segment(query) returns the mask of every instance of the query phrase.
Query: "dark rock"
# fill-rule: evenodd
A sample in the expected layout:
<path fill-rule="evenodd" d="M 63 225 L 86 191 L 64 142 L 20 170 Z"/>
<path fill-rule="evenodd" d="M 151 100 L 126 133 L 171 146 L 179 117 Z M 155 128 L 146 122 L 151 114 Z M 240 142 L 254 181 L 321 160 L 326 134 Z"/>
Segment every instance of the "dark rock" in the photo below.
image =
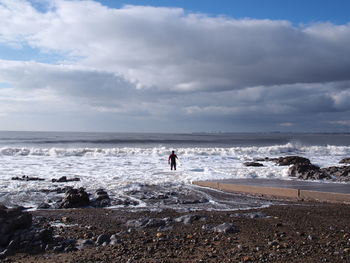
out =
<path fill-rule="evenodd" d="M 286 166 L 294 164 L 301 164 L 310 165 L 311 163 L 309 159 L 303 157 L 295 156 L 288 156 L 284 157 L 281 157 L 273 160 L 280 166 Z"/>
<path fill-rule="evenodd" d="M 9 252 L 6 248 L 4 251 L 0 252 L 0 259 L 4 259 L 11 254 Z"/>
<path fill-rule="evenodd" d="M 96 244 L 101 245 L 106 242 L 109 243 L 110 241 L 110 235 L 105 234 L 101 234 L 103 235 L 100 235 L 97 237 Z"/>
<path fill-rule="evenodd" d="M 10 238 L 10 235 L 4 234 L 0 234 L 0 246 L 7 246 L 8 243 Z"/>
<path fill-rule="evenodd" d="M 260 163 L 256 162 L 247 162 L 243 163 L 244 166 L 251 167 L 263 167 L 264 165 Z"/>
<path fill-rule="evenodd" d="M 343 164 L 342 163 L 350 164 L 350 158 L 346 158 L 342 159 L 339 163 Z"/>
<path fill-rule="evenodd" d="M 91 202 L 91 205 L 95 207 L 105 207 L 110 206 L 111 201 L 109 196 L 107 192 L 106 191 L 102 189 L 97 189 L 95 193 L 93 198 Z"/>
<path fill-rule="evenodd" d="M 275 247 L 279 245 L 279 241 L 277 240 L 272 240 L 274 241 L 269 241 L 268 244 L 269 247 L 274 247 L 275 245 Z"/>
<path fill-rule="evenodd" d="M 295 164 L 289 168 L 288 173 L 289 176 L 292 177 L 296 177 L 302 179 L 314 179 L 314 175 L 319 172 L 320 168 L 317 166 L 311 164 L 297 163 L 299 164 Z"/>
<path fill-rule="evenodd" d="M 231 223 L 224 223 L 222 224 L 221 224 L 213 228 L 214 233 L 215 232 L 222 233 L 238 233 L 239 231 L 238 227 L 234 225 Z"/>
<path fill-rule="evenodd" d="M 83 189 L 85 188 L 81 188 L 77 189 L 73 188 L 66 191 L 65 196 L 61 203 L 60 202 L 59 208 L 74 208 L 88 206 L 90 203 L 89 196 L 85 190 Z"/>
<path fill-rule="evenodd" d="M 1 257 L 3 258 L 9 255 L 17 252 L 30 253 L 37 253 L 43 251 L 48 242 L 52 241 L 52 229 L 41 229 L 34 226 L 33 225 L 32 215 L 27 212 L 24 212 L 24 207 L 19 207 L 11 208 L 1 207 L 0 211 L 0 217 L 1 221 L 0 228 L 0 247 L 7 249 L 1 253 Z"/>
<path fill-rule="evenodd" d="M 79 178 L 75 178 L 67 179 L 67 177 L 65 176 L 63 176 L 58 179 L 52 179 L 52 182 L 62 183 L 65 182 L 80 181 L 80 180 Z"/>
<path fill-rule="evenodd" d="M 345 180 L 345 182 L 347 178 L 350 179 L 350 166 L 331 166 L 333 167 L 322 168 L 321 171 L 326 174 L 330 177 L 335 177 L 335 179 L 341 181 Z"/>
<path fill-rule="evenodd" d="M 327 179 L 331 179 L 333 178 L 338 181 L 346 181 L 350 180 L 350 166 L 344 166 L 338 167 L 336 166 L 324 168 L 320 168 L 314 165 L 310 164 L 309 165 L 305 164 L 295 164 L 289 168 L 288 174 L 292 177 L 297 177 L 297 178 L 306 180 L 310 179 L 314 180 Z"/>
<path fill-rule="evenodd" d="M 12 177 L 11 180 L 26 181 L 42 181 L 46 180 L 38 177 L 37 177 L 21 176 L 23 177 Z"/>

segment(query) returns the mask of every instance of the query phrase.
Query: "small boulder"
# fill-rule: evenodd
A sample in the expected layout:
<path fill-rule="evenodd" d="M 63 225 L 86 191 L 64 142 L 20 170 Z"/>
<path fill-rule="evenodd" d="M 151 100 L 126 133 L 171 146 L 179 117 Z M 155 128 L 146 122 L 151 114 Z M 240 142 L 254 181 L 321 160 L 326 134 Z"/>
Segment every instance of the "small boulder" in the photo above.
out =
<path fill-rule="evenodd" d="M 185 224 L 191 224 L 195 221 L 197 221 L 203 219 L 203 221 L 206 217 L 205 216 L 197 215 L 184 215 L 182 216 L 181 216 L 177 218 L 175 218 L 175 222 L 181 222 Z"/>
<path fill-rule="evenodd" d="M 107 243 L 111 242 L 110 241 L 110 235 L 106 234 L 102 234 L 98 236 L 96 242 L 97 245 L 101 245 L 106 242 Z"/>
<path fill-rule="evenodd" d="M 105 207 L 110 206 L 111 201 L 109 196 L 107 192 L 106 191 L 102 189 L 97 189 L 95 193 L 93 198 L 91 202 L 91 205 L 95 207 Z"/>
<path fill-rule="evenodd" d="M 65 194 L 65 196 L 61 203 L 60 202 L 59 208 L 74 208 L 88 206 L 90 203 L 89 196 L 83 187 L 78 189 L 72 188 L 73 189 L 68 189 Z"/>
<path fill-rule="evenodd" d="M 239 231 L 238 227 L 231 223 L 224 223 L 222 224 L 221 224 L 213 228 L 214 232 L 221 233 L 238 233 Z"/>

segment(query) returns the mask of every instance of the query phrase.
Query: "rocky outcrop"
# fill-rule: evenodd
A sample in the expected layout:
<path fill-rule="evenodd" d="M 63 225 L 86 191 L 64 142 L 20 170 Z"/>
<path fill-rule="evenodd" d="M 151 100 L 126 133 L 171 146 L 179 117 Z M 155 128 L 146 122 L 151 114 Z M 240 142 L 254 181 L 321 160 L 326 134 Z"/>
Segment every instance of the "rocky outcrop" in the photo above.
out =
<path fill-rule="evenodd" d="M 43 229 L 37 228 L 32 225 L 32 215 L 27 212 L 24 212 L 22 207 L 10 208 L 0 205 L 0 259 L 2 259 L 17 252 L 32 253 L 38 253 L 44 250 L 46 246 L 52 239 L 52 228 Z"/>
<path fill-rule="evenodd" d="M 350 166 L 331 166 L 333 167 L 329 167 L 320 169 L 322 173 L 329 175 L 329 177 L 334 177 L 332 178 L 338 181 L 350 181 Z"/>
<path fill-rule="evenodd" d="M 343 166 L 337 167 L 337 166 L 322 168 L 318 168 L 320 167 L 310 164 L 296 164 L 292 166 L 291 166 L 288 171 L 288 175 L 292 177 L 297 177 L 297 178 L 306 180 L 310 179 L 314 180 L 329 179 L 333 179 L 337 181 L 350 181 L 350 166 Z"/>
<path fill-rule="evenodd" d="M 319 167 L 311 164 L 299 163 L 297 163 L 290 167 L 288 171 L 288 175 L 291 177 L 297 177 L 297 178 L 306 180 L 311 179 L 321 179 L 325 178 L 321 172 Z"/>
<path fill-rule="evenodd" d="M 70 188 L 72 189 L 68 189 L 65 193 L 65 196 L 61 203 L 59 204 L 59 208 L 73 208 L 89 206 L 90 202 L 88 193 L 86 192 L 84 188 L 74 189 L 76 188 Z"/>
<path fill-rule="evenodd" d="M 311 163 L 309 159 L 303 157 L 297 156 L 285 156 L 287 157 L 282 157 L 275 159 L 269 159 L 272 160 L 277 164 L 280 166 L 286 166 L 298 164 L 310 165 Z"/>
<path fill-rule="evenodd" d="M 342 159 L 339 163 L 341 164 L 345 163 L 343 164 L 350 164 L 350 158 L 346 158 Z"/>

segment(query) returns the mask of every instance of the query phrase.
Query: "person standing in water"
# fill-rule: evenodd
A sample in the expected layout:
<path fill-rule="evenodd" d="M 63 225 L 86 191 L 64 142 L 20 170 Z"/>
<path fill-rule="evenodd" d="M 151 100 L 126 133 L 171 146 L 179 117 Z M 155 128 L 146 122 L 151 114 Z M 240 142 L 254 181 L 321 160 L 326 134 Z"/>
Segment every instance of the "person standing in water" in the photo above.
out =
<path fill-rule="evenodd" d="M 176 159 L 178 159 L 177 154 L 176 156 L 175 151 L 171 151 L 173 152 L 169 155 L 168 162 L 170 164 L 171 168 L 172 171 L 173 169 L 173 167 L 175 171 L 176 169 Z"/>

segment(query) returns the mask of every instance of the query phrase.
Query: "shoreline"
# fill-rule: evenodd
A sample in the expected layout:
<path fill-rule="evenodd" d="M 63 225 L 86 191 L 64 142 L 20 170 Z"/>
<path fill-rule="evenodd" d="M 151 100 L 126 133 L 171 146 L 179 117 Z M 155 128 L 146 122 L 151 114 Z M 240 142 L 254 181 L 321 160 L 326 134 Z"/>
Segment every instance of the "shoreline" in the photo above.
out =
<path fill-rule="evenodd" d="M 9 257 L 3 262 L 34 262 L 39 263 L 52 262 L 120 262 L 220 262 L 345 262 L 350 260 L 350 205 L 307 202 L 287 202 L 283 205 L 274 205 L 264 208 L 230 211 L 212 211 L 180 212 L 172 210 L 166 210 L 158 212 L 144 211 L 131 212 L 125 209 L 110 209 L 96 208 L 53 210 L 39 210 L 30 212 L 33 216 L 33 221 L 41 225 L 49 225 L 53 222 L 61 223 L 54 228 L 54 235 L 58 236 L 63 240 L 74 240 L 78 243 L 84 240 L 91 240 L 93 245 L 87 246 L 80 250 L 68 252 L 58 252 L 48 251 L 36 255 L 18 254 Z M 96 245 L 95 243 L 101 235 L 115 235 L 116 239 L 115 243 Z M 233 224 L 235 231 L 219 232 L 215 228 L 223 224 Z M 145 226 L 139 226 L 135 222 L 145 220 L 153 219 L 153 225 Z M 168 226 L 158 223 L 165 218 L 169 221 Z M 188 222 L 177 220 L 183 216 L 190 218 Z"/>

